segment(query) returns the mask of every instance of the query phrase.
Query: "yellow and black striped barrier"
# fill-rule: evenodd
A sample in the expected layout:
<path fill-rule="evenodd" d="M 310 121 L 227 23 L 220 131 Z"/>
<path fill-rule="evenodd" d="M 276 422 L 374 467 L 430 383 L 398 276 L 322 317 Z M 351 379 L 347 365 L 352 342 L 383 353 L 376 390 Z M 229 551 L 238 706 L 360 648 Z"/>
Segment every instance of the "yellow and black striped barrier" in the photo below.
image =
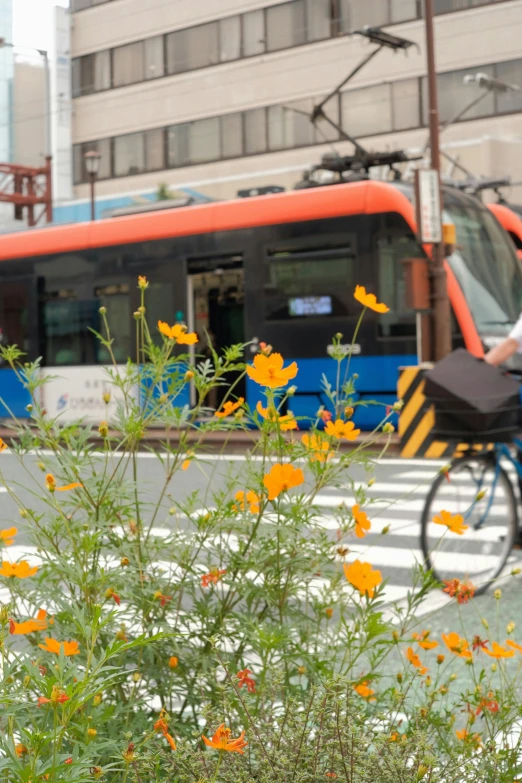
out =
<path fill-rule="evenodd" d="M 456 456 L 471 448 L 477 451 L 493 448 L 493 444 L 475 444 L 471 445 L 465 443 L 449 442 L 437 440 L 433 431 L 435 426 L 435 414 L 433 408 L 424 396 L 425 374 L 433 365 L 427 364 L 401 368 L 399 378 L 396 397 L 404 403 L 399 418 L 400 456 L 406 458 L 422 457 L 434 459 Z"/>

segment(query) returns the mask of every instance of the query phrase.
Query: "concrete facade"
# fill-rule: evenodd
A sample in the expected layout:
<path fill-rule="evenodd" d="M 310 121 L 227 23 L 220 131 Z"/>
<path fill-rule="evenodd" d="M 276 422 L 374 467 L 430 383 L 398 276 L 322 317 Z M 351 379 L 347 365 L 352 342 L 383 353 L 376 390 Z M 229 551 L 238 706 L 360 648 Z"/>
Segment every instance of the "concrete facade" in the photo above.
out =
<path fill-rule="evenodd" d="M 288 104 L 306 113 L 336 86 L 369 51 L 369 45 L 362 37 L 344 34 L 359 24 L 381 24 L 384 6 L 389 19 L 409 19 L 385 28 L 418 44 L 405 54 L 384 50 L 347 85 L 340 102 L 341 123 L 369 149 L 422 149 L 427 137 L 425 122 L 425 41 L 420 6 L 415 0 L 338 0 L 338 11 L 352 15 L 339 26 L 338 35 L 313 42 L 313 15 L 324 0 L 306 0 L 308 26 L 298 45 L 218 63 L 151 78 L 123 86 L 113 87 L 116 59 L 119 64 L 118 80 L 128 54 L 129 68 L 135 68 L 134 50 L 117 48 L 148 39 L 144 57 L 153 57 L 153 48 L 163 39 L 164 54 L 155 60 L 165 72 L 181 50 L 183 39 L 167 34 L 240 15 L 244 47 L 246 25 L 255 19 L 250 13 L 263 9 L 266 35 L 277 35 L 277 16 L 269 29 L 268 9 L 290 5 L 282 0 L 182 0 L 172 1 L 111 0 L 72 14 L 72 54 L 78 74 L 80 66 L 92 68 L 101 90 L 81 95 L 86 83 L 84 76 L 73 102 L 73 139 L 75 158 L 75 196 L 82 199 L 89 195 L 80 170 L 83 153 L 90 143 L 99 144 L 107 162 L 97 187 L 99 196 L 155 188 L 162 181 L 173 187 L 192 187 L 214 198 L 231 198 L 240 188 L 276 184 L 292 187 L 305 169 L 334 147 L 341 155 L 354 151 L 350 142 L 342 141 L 326 126 L 311 139 L 305 128 L 289 128 Z M 522 86 L 522 0 L 441 0 L 436 21 L 437 70 L 441 76 L 441 105 L 443 120 L 480 94 L 478 86 L 463 87 L 463 70 L 486 73 Z M 511 175 L 514 180 L 522 180 L 522 91 L 511 96 L 488 96 L 476 109 L 443 133 L 442 142 L 451 156 L 476 175 L 496 176 Z M 242 115 L 242 151 L 224 156 L 223 150 L 237 124 Z M 266 139 L 258 148 L 248 138 L 267 122 Z M 218 42 L 233 41 L 234 21 L 226 22 Z M 522 202 L 522 187 L 511 187 L 504 195 Z M 186 137 L 192 153 L 180 155 L 178 137 Z M 212 152 L 219 125 L 222 145 Z M 94 61 L 84 58 L 111 50 Z M 290 141 L 274 141 L 288 131 Z M 147 137 L 128 136 L 149 131 Z M 191 58 L 194 50 L 188 47 L 186 57 Z M 329 106 L 333 117 L 337 106 Z M 326 133 L 327 143 L 319 143 Z"/>

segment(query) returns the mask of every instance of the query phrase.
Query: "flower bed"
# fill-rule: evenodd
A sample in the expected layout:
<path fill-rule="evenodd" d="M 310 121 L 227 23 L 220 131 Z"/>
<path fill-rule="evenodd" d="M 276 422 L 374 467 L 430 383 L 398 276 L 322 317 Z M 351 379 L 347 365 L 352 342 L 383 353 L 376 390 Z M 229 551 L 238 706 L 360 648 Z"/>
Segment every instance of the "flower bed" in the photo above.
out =
<path fill-rule="evenodd" d="M 265 345 L 247 368 L 243 365 L 244 346 L 234 346 L 187 371 L 187 355 L 177 351 L 197 340 L 180 325 L 158 324 L 163 344 L 155 345 L 146 320 L 146 279 L 138 279 L 143 302 L 135 315 L 139 339 L 137 363 L 111 375 L 120 403 L 112 421 L 98 423 L 104 449 L 95 450 L 89 440 L 91 428 L 52 420 L 38 404 L 39 365 L 24 365 L 17 347 L 0 348 L 31 394 L 31 424 L 16 423 L 17 439 L 10 452 L 26 475 L 21 487 L 5 479 L 0 456 L 0 476 L 22 519 L 0 533 L 5 553 L 0 575 L 5 601 L 0 611 L 2 658 L 0 774 L 6 782 L 105 781 L 310 780 L 343 778 L 347 781 L 516 781 L 518 774 L 518 658 L 522 649 L 509 630 L 507 642 L 465 638 L 455 631 L 436 639 L 415 620 L 416 611 L 435 583 L 420 567 L 407 603 L 384 611 L 382 574 L 367 561 L 350 556 L 351 540 L 363 540 L 371 528 L 372 504 L 367 495 L 374 469 L 366 449 L 380 442 L 383 453 L 392 430 L 385 412 L 381 429 L 350 450 L 340 449 L 360 436 L 352 421 L 355 380 L 350 374 L 350 358 L 336 335 L 332 359 L 338 366 L 338 386 L 324 388 L 330 404 L 304 436 L 291 413 L 281 414 L 299 370 Z M 235 431 L 254 424 L 261 435 L 245 462 L 208 461 L 202 443 L 207 431 Z M 266 402 L 253 411 L 231 391 L 210 420 L 198 424 L 211 388 L 225 384 L 231 373 L 245 372 L 264 389 Z M 152 454 L 155 485 L 152 498 L 138 451 L 149 427 L 160 420 L 168 432 L 160 452 Z M 320 492 L 332 486 L 355 500 L 334 510 L 335 534 L 327 528 L 315 500 Z M 445 588 L 465 611 L 473 611 L 473 585 L 452 580 Z M 192 409 L 176 407 L 176 400 L 189 382 L 194 382 L 198 400 Z M 463 533 L 463 522 L 442 508 L 439 517 L 450 535 Z M 187 492 L 185 477 L 202 470 L 201 492 Z M 385 306 L 358 288 L 357 301 L 380 312 Z M 473 686 L 459 689 L 459 669 L 472 674 Z M 12 545 L 29 548 L 27 557 L 8 558 Z M 109 323 L 101 340 L 112 353 Z M 364 471 L 365 480 L 353 480 L 355 467 Z M 168 434 L 182 427 L 174 446 Z"/>

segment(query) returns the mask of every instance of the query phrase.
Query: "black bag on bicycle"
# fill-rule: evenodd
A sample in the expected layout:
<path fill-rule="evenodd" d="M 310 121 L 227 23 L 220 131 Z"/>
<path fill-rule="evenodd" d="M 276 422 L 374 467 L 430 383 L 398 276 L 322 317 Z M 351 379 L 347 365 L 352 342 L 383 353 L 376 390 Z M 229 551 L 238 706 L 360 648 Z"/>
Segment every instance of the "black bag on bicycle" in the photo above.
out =
<path fill-rule="evenodd" d="M 475 357 L 464 349 L 458 349 L 439 362 L 426 374 L 425 395 L 435 408 L 435 433 L 448 440 L 481 439 L 501 441 L 510 440 L 520 426 L 520 384 L 501 370 Z"/>

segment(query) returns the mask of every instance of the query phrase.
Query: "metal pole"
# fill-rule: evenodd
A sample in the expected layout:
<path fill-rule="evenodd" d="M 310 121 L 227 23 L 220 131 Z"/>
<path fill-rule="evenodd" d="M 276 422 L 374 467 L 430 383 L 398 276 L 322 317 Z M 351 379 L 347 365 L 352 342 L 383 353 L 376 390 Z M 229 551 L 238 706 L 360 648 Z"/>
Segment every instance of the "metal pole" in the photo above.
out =
<path fill-rule="evenodd" d="M 438 361 L 451 352 L 451 312 L 447 289 L 447 283 L 444 265 L 444 244 L 441 242 L 432 244 L 432 262 L 431 267 L 433 323 L 434 345 L 433 360 Z M 442 191 L 440 187 L 440 164 L 439 121 L 436 66 L 435 59 L 433 0 L 425 0 L 426 42 L 429 97 L 429 119 L 431 166 L 438 174 L 441 208 L 443 207 Z"/>
<path fill-rule="evenodd" d="M 92 173 L 89 175 L 90 185 L 90 190 L 91 212 L 91 221 L 95 221 L 95 185 L 96 175 Z"/>
<path fill-rule="evenodd" d="M 41 54 L 44 59 L 46 83 L 46 102 L 47 106 L 46 111 L 46 146 L 45 155 L 52 157 L 52 148 L 51 105 L 51 87 L 50 66 L 48 52 L 47 50 L 41 50 Z"/>

